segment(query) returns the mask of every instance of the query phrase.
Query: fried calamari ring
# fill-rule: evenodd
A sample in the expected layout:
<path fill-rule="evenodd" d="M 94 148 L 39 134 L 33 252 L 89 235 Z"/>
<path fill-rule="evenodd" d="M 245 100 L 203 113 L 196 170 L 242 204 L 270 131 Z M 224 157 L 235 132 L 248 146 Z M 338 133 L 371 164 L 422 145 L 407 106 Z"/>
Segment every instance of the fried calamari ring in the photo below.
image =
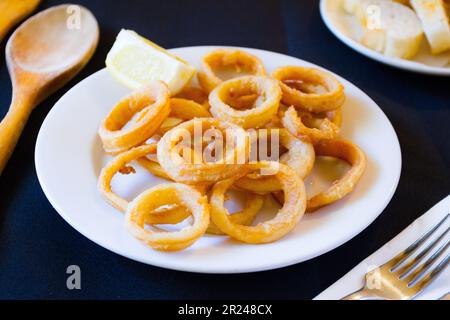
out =
<path fill-rule="evenodd" d="M 333 140 L 323 141 L 314 146 L 317 156 L 322 156 L 338 158 L 346 162 L 351 165 L 351 169 L 339 180 L 333 183 L 333 185 L 327 190 L 309 199 L 307 208 L 308 212 L 312 212 L 316 210 L 339 200 L 343 198 L 354 190 L 355 187 L 361 178 L 366 168 L 366 157 L 363 151 L 356 145 L 351 142 L 344 140 L 337 139 Z"/>
<path fill-rule="evenodd" d="M 264 136 L 260 136 L 262 132 L 267 132 L 268 135 L 279 134 L 279 141 L 280 145 L 288 150 L 285 154 L 281 155 L 279 162 L 288 166 L 302 179 L 306 178 L 311 172 L 314 166 L 315 160 L 315 154 L 313 145 L 309 143 L 296 138 L 284 129 L 275 129 L 265 131 L 259 130 L 258 135 L 259 139 L 264 139 Z M 266 194 L 282 190 L 281 185 L 275 177 L 269 176 L 247 175 L 236 182 L 235 186 L 241 189 L 260 194 Z M 255 143 L 252 143 L 250 147 L 254 147 Z"/>
<path fill-rule="evenodd" d="M 231 215 L 230 219 L 234 224 L 241 225 L 250 225 L 254 220 L 256 216 L 260 211 L 264 205 L 265 199 L 263 196 L 252 193 L 246 193 L 246 198 L 245 207 L 240 211 Z M 224 235 L 224 233 L 211 221 L 207 231 L 208 234 L 217 235 Z"/>
<path fill-rule="evenodd" d="M 185 249 L 197 241 L 200 237 L 204 235 L 209 225 L 210 215 L 207 198 L 191 187 L 181 184 L 163 184 L 146 191 L 136 198 L 129 206 L 126 215 L 126 226 L 131 235 L 143 242 L 154 249 L 161 251 L 177 251 Z M 192 214 L 193 222 L 191 226 L 175 232 L 158 232 L 146 229 L 144 224 L 148 223 L 148 216 L 161 207 L 173 204 L 182 205 Z"/>
<path fill-rule="evenodd" d="M 343 116 L 342 107 L 331 111 L 319 113 L 314 113 L 306 111 L 297 110 L 297 115 L 300 119 L 303 125 L 311 129 L 316 128 L 314 129 L 320 130 L 320 127 L 329 127 L 331 126 L 333 130 L 339 133 L 341 127 L 343 122 Z M 278 115 L 268 124 L 267 123 L 266 128 L 284 128 L 282 121 L 282 119 L 289 108 L 281 103 Z M 330 126 L 329 122 L 333 123 Z M 324 122 L 326 123 L 324 126 Z"/>
<path fill-rule="evenodd" d="M 312 112 L 325 112 L 334 110 L 342 106 L 345 101 L 345 95 L 344 88 L 338 79 L 331 74 L 318 69 L 295 66 L 287 66 L 276 69 L 272 74 L 273 78 L 279 80 L 283 93 L 282 101 L 287 105 L 292 105 L 297 108 Z M 321 89 L 316 88 L 319 86 Z"/>
<path fill-rule="evenodd" d="M 98 183 L 98 188 L 100 192 L 107 202 L 117 209 L 122 212 L 126 212 L 129 202 L 113 192 L 111 186 L 111 182 L 114 177 L 121 169 L 126 167 L 128 163 L 145 156 L 156 153 L 157 148 L 156 144 L 150 144 L 134 148 L 117 156 L 108 163 L 101 171 Z"/>
<path fill-rule="evenodd" d="M 209 104 L 209 97 L 208 95 L 203 89 L 191 86 L 188 86 L 183 89 L 183 91 L 176 95 L 175 98 L 190 100 L 202 105 L 203 105 L 208 111 L 210 107 Z"/>
<path fill-rule="evenodd" d="M 339 108 L 329 112 L 325 113 L 325 117 L 327 118 L 339 128 L 341 128 L 343 123 L 343 112 L 342 107 L 339 107 Z"/>
<path fill-rule="evenodd" d="M 263 64 L 260 59 L 253 55 L 241 50 L 229 49 L 217 49 L 207 54 L 203 59 L 199 72 L 197 76 L 200 85 L 208 94 L 224 81 L 230 79 L 229 75 L 225 75 L 225 77 L 221 77 L 220 74 L 229 73 L 233 76 L 241 74 L 243 75 L 247 74 L 248 75 L 263 76 L 267 74 Z"/>
<path fill-rule="evenodd" d="M 271 121 L 264 126 L 265 129 L 284 129 L 283 125 L 281 120 L 280 113 L 276 115 L 275 115 Z"/>
<path fill-rule="evenodd" d="M 303 111 L 297 111 L 302 121 L 307 127 L 312 128 L 320 128 L 323 124 L 323 122 L 327 120 L 334 124 L 339 130 L 342 126 L 343 120 L 342 107 L 335 110 L 322 113 L 314 113 Z"/>
<path fill-rule="evenodd" d="M 142 157 L 138 159 L 137 158 L 137 162 L 145 169 L 155 176 L 164 179 L 168 180 L 172 180 L 167 174 L 156 159 L 150 159 L 147 157 Z"/>
<path fill-rule="evenodd" d="M 184 122 L 182 119 L 172 117 L 168 116 L 170 117 L 166 118 L 159 128 L 155 133 L 155 136 L 153 136 L 159 138 L 161 137 L 168 131 L 175 127 Z"/>
<path fill-rule="evenodd" d="M 338 137 L 340 129 L 337 125 L 326 118 L 319 120 L 317 124 L 320 127 L 314 128 L 307 127 L 297 113 L 296 109 L 294 107 L 290 107 L 284 114 L 282 117 L 282 121 L 283 125 L 290 133 L 298 138 L 307 141 L 311 141 L 314 145 L 322 140 L 334 139 Z"/>
<path fill-rule="evenodd" d="M 177 224 L 187 219 L 191 215 L 186 209 L 181 206 L 174 205 L 169 208 L 157 212 L 153 212 L 149 217 L 148 224 Z M 166 180 L 173 181 L 167 174 L 157 161 L 157 159 L 145 157 L 142 157 L 136 160 L 141 166 L 155 176 Z M 202 193 L 206 193 L 209 186 L 193 186 L 193 188 Z"/>
<path fill-rule="evenodd" d="M 116 154 L 128 150 L 145 142 L 157 131 L 160 126 L 170 113 L 169 89 L 163 82 L 155 81 L 149 85 L 133 93 L 119 102 L 113 109 L 103 122 L 99 130 L 99 134 L 102 141 L 104 149 L 107 153 Z M 128 127 L 124 126 L 138 113 L 138 118 Z"/>
<path fill-rule="evenodd" d="M 194 118 L 205 118 L 212 117 L 210 113 L 206 108 L 206 107 L 192 100 L 177 98 L 171 98 L 171 110 L 170 117 L 178 118 L 184 120 L 191 120 Z"/>
<path fill-rule="evenodd" d="M 172 129 L 185 121 L 194 119 L 195 118 L 206 118 L 212 116 L 204 106 L 199 104 L 194 101 L 180 98 L 171 98 L 171 112 L 168 118 L 166 119 L 157 132 L 158 135 L 163 135 Z M 146 157 L 137 160 L 138 163 L 154 175 L 164 179 L 171 180 L 165 171 L 161 167 L 156 159 L 149 159 Z"/>
<path fill-rule="evenodd" d="M 234 123 L 246 129 L 251 128 L 259 128 L 270 122 L 278 112 L 282 93 L 278 82 L 265 77 L 247 76 L 234 79 L 224 82 L 215 89 L 210 95 L 209 99 L 211 107 L 210 112 L 217 118 Z M 236 109 L 233 105 L 233 101 L 241 97 L 249 96 L 253 99 L 256 94 L 259 98 L 255 102 L 255 104 L 246 109 Z"/>
<path fill-rule="evenodd" d="M 206 107 L 192 100 L 177 98 L 170 99 L 171 111 L 168 118 L 164 121 L 160 128 L 156 133 L 160 135 L 164 135 L 168 131 L 185 121 L 191 120 L 195 118 L 207 118 L 212 117 L 210 113 L 206 108 Z"/>
<path fill-rule="evenodd" d="M 277 214 L 275 218 L 267 222 L 261 223 L 256 226 L 244 226 L 235 224 L 231 220 L 227 210 L 224 206 L 224 196 L 227 190 L 233 185 L 236 180 L 232 179 L 224 180 L 216 184 L 213 188 L 210 201 L 211 209 L 211 218 L 220 230 L 239 241 L 252 244 L 260 244 L 273 242 L 282 238 L 292 231 L 304 215 L 306 207 L 306 200 L 305 187 L 303 182 L 292 169 L 284 165 L 272 162 L 261 162 L 256 164 L 249 164 L 246 166 L 248 170 L 252 171 L 264 169 L 274 172 L 281 185 L 284 192 L 286 200 L 283 207 Z"/>
<path fill-rule="evenodd" d="M 128 207 L 129 202 L 112 191 L 111 182 L 113 178 L 121 169 L 126 168 L 127 164 L 137 159 L 139 159 L 148 155 L 156 153 L 156 144 L 151 144 L 138 147 L 130 150 L 117 156 L 106 165 L 101 172 L 98 184 L 98 188 L 103 197 L 114 207 L 125 214 Z M 156 224 L 176 224 L 186 219 L 188 216 L 185 211 L 175 207 L 163 212 L 157 213 L 148 216 L 147 223 Z"/>
<path fill-rule="evenodd" d="M 217 119 L 211 118 L 199 118 L 186 122 L 167 132 L 159 142 L 157 150 L 158 162 L 171 179 L 178 182 L 189 184 L 210 184 L 233 176 L 240 175 L 243 166 L 247 161 L 248 157 L 247 150 L 248 150 L 249 138 L 245 130 L 234 124 Z M 213 162 L 195 161 L 187 161 L 180 152 L 180 147 L 186 138 L 193 139 L 200 138 L 201 141 L 194 141 L 194 146 L 199 143 L 203 143 L 203 133 L 206 133 L 208 129 L 217 130 L 224 133 L 222 137 L 227 137 L 227 142 L 231 140 L 235 141 L 222 158 L 218 161 Z M 201 136 L 196 137 L 195 130 L 200 130 Z M 204 146 L 200 145 L 203 151 Z"/>
<path fill-rule="evenodd" d="M 159 208 L 149 212 L 149 213 L 145 219 L 145 223 L 151 225 L 175 225 L 180 223 L 191 217 L 191 213 L 184 207 L 179 205 L 174 205 L 166 207 L 162 208 Z"/>
<path fill-rule="evenodd" d="M 138 159 L 137 160 L 138 163 L 145 169 L 155 176 L 166 180 L 173 181 L 174 181 L 166 172 L 160 165 L 157 159 L 154 154 L 150 154 L 149 156 L 145 156 Z M 207 192 L 210 186 L 211 185 L 204 184 L 206 185 L 197 185 L 193 186 L 193 188 L 200 192 L 205 193 Z M 193 155 L 194 159 L 200 159 L 198 155 Z M 191 153 L 195 153 L 194 149 Z M 170 223 L 165 223 L 168 224 Z"/>
<path fill-rule="evenodd" d="M 315 160 L 315 153 L 313 145 L 296 138 L 292 135 L 286 130 L 282 130 L 280 138 L 281 138 L 281 143 L 284 147 L 288 149 L 288 152 L 284 154 L 280 157 L 280 163 L 284 164 L 291 168 L 302 179 L 306 178 L 311 172 L 314 166 Z"/>

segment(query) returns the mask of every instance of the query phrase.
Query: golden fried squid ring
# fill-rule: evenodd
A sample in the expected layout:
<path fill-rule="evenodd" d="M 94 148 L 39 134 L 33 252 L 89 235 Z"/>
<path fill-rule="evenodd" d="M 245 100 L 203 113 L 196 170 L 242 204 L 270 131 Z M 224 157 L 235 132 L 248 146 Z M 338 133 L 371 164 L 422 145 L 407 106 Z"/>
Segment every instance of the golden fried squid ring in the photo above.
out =
<path fill-rule="evenodd" d="M 334 110 L 342 106 L 345 101 L 345 95 L 344 88 L 338 79 L 331 74 L 314 68 L 309 68 L 297 66 L 287 66 L 276 69 L 272 74 L 272 77 L 280 81 L 280 85 L 283 92 L 282 102 L 287 105 L 292 105 L 299 109 L 312 112 L 325 112 Z"/>
<path fill-rule="evenodd" d="M 177 224 L 187 219 L 191 215 L 186 209 L 181 206 L 175 205 L 164 209 L 157 212 L 152 213 L 149 219 L 149 224 Z M 136 160 L 141 166 L 155 176 L 166 180 L 173 181 L 167 174 L 158 162 L 156 158 L 142 157 Z M 202 193 L 206 193 L 209 186 L 193 186 L 196 190 Z"/>
<path fill-rule="evenodd" d="M 334 140 L 322 141 L 315 146 L 316 155 L 321 156 L 332 157 L 340 159 L 348 163 L 353 167 L 339 180 L 333 183 L 333 185 L 327 190 L 309 199 L 307 208 L 308 212 L 312 212 L 322 207 L 330 204 L 343 198 L 347 195 L 352 192 L 361 178 L 366 168 L 366 157 L 363 151 L 356 145 L 351 142 L 344 140 L 336 139 Z"/>
<path fill-rule="evenodd" d="M 158 135 L 163 135 L 175 127 L 184 122 L 196 118 L 203 118 L 212 117 L 207 108 L 192 100 L 177 98 L 171 98 L 171 112 L 168 118 L 166 119 L 157 132 Z M 170 180 L 170 178 L 161 167 L 156 159 L 151 160 L 145 157 L 137 160 L 140 165 L 153 174 L 158 177 Z"/>
<path fill-rule="evenodd" d="M 343 123 L 343 112 L 342 107 L 339 108 L 329 112 L 325 113 L 325 117 L 327 118 L 338 127 L 341 128 Z"/>
<path fill-rule="evenodd" d="M 185 121 L 191 120 L 195 118 L 205 118 L 212 117 L 210 113 L 206 108 L 206 107 L 192 100 L 177 98 L 170 99 L 171 111 L 168 118 L 164 121 L 160 128 L 156 133 L 160 135 L 164 135 L 168 131 Z"/>
<path fill-rule="evenodd" d="M 283 125 L 290 133 L 298 138 L 306 141 L 310 141 L 314 144 L 322 140 L 327 140 L 337 138 L 339 134 L 340 130 L 339 126 L 334 123 L 327 118 L 321 119 L 315 119 L 315 124 L 319 126 L 318 128 L 311 128 L 306 126 L 299 115 L 294 107 L 290 107 L 284 114 L 282 117 L 282 121 Z"/>
<path fill-rule="evenodd" d="M 265 129 L 284 129 L 281 119 L 280 115 L 280 111 L 278 114 L 274 116 L 272 120 L 263 127 Z"/>
<path fill-rule="evenodd" d="M 204 235 L 209 225 L 210 215 L 207 197 L 189 186 L 181 184 L 162 184 L 144 192 L 133 201 L 129 206 L 126 215 L 126 226 L 131 235 L 143 242 L 154 249 L 161 251 L 177 251 L 182 250 L 194 244 L 198 239 Z M 164 206 L 173 204 L 182 205 L 192 214 L 193 222 L 191 226 L 175 232 L 158 232 L 146 229 L 144 225 L 148 224 L 148 216 L 157 209 Z"/>
<path fill-rule="evenodd" d="M 224 81 L 242 75 L 248 75 L 263 76 L 267 74 L 263 64 L 260 59 L 255 56 L 244 51 L 232 49 L 217 49 L 207 54 L 203 59 L 199 72 L 197 76 L 200 85 L 208 94 L 212 91 Z"/>
<path fill-rule="evenodd" d="M 155 176 L 156 176 L 163 179 L 170 180 L 172 180 L 171 179 L 160 165 L 157 159 L 150 159 L 147 157 L 142 157 L 138 159 L 137 158 L 137 162 L 145 169 Z"/>
<path fill-rule="evenodd" d="M 174 181 L 166 172 L 160 165 L 157 159 L 154 154 L 149 154 L 148 156 L 142 157 L 136 160 L 141 166 L 155 176 L 167 180 Z M 192 186 L 197 190 L 203 193 L 207 192 L 207 191 L 211 185 L 206 184 L 204 185 L 198 185 Z M 197 161 L 201 161 L 200 155 L 196 154 L 194 149 L 190 151 L 193 153 L 192 157 Z M 170 223 L 165 223 L 168 224 Z"/>
<path fill-rule="evenodd" d="M 178 118 L 184 120 L 191 120 L 195 118 L 207 118 L 212 116 L 207 109 L 202 105 L 192 100 L 177 98 L 171 98 L 171 110 L 170 117 Z"/>
<path fill-rule="evenodd" d="M 302 179 L 306 178 L 311 172 L 314 166 L 315 160 L 315 154 L 313 145 L 309 143 L 296 138 L 284 129 L 274 129 L 270 130 L 260 130 L 257 134 L 260 139 L 266 139 L 267 141 L 269 135 L 279 134 L 280 147 L 285 147 L 288 151 L 279 158 L 279 162 L 288 166 Z M 282 190 L 281 185 L 275 177 L 269 176 L 247 175 L 236 182 L 235 186 L 241 189 L 254 192 L 260 194 L 266 194 Z M 261 141 L 257 143 L 252 143 L 251 147 L 259 148 Z"/>
<path fill-rule="evenodd" d="M 158 140 L 162 136 L 168 131 L 175 127 L 184 122 L 182 119 L 171 117 L 169 115 L 169 117 L 165 119 L 165 120 L 161 125 L 152 138 Z"/>
<path fill-rule="evenodd" d="M 111 190 L 111 182 L 114 177 L 121 169 L 126 168 L 127 164 L 137 159 L 147 156 L 147 155 L 156 153 L 156 144 L 152 144 L 150 145 L 146 145 L 132 149 L 117 156 L 106 165 L 100 174 L 98 184 L 98 188 L 106 201 L 121 212 L 125 213 L 128 207 L 129 202 Z M 176 224 L 184 220 L 189 216 L 184 209 L 174 207 L 149 216 L 147 222 L 153 224 Z"/>
<path fill-rule="evenodd" d="M 232 223 L 239 225 L 250 225 L 254 220 L 256 216 L 260 211 L 264 205 L 265 199 L 263 196 L 257 194 L 251 193 L 246 193 L 246 198 L 245 207 L 240 211 L 229 216 Z M 219 235 L 224 235 L 224 233 L 211 221 L 207 231 L 208 234 Z"/>
<path fill-rule="evenodd" d="M 156 153 L 157 148 L 156 144 L 150 144 L 134 148 L 117 156 L 108 163 L 101 171 L 98 183 L 98 188 L 100 192 L 107 202 L 117 209 L 122 212 L 126 212 L 129 202 L 113 192 L 111 186 L 111 182 L 115 175 L 122 169 L 126 167 L 128 163 L 145 156 Z"/>
<path fill-rule="evenodd" d="M 133 93 L 119 102 L 113 109 L 103 122 L 99 130 L 99 134 L 102 141 L 104 149 L 107 153 L 116 154 L 130 149 L 141 144 L 149 139 L 157 130 L 170 113 L 169 88 L 162 82 L 156 81 L 151 84 Z M 127 127 L 124 126 L 131 121 L 136 114 L 138 114 L 137 120 Z"/>
<path fill-rule="evenodd" d="M 277 81 L 265 77 L 247 76 L 234 79 L 224 82 L 215 89 L 210 95 L 209 99 L 211 107 L 210 112 L 217 118 L 234 123 L 246 129 L 251 128 L 259 128 L 270 122 L 278 112 L 282 93 Z M 255 101 L 254 105 L 247 109 L 237 108 L 233 103 L 239 98 L 245 97 L 249 95 L 251 99 Z M 254 95 L 259 98 L 254 100 Z"/>
<path fill-rule="evenodd" d="M 176 95 L 175 98 L 190 100 L 202 105 L 203 105 L 208 111 L 210 107 L 209 104 L 209 97 L 208 95 L 203 89 L 191 86 L 188 86 L 183 89 L 183 91 Z"/>
<path fill-rule="evenodd" d="M 157 150 L 158 162 L 171 179 L 178 182 L 196 185 L 205 185 L 217 182 L 217 181 L 238 175 L 242 172 L 243 166 L 247 161 L 249 140 L 248 134 L 240 127 L 231 123 L 212 118 L 199 118 L 186 122 L 167 132 L 159 142 Z M 194 152 L 194 157 L 187 159 L 180 152 L 180 148 L 183 148 L 183 143 L 187 142 L 191 143 L 191 148 L 195 148 L 199 145 L 202 152 L 206 151 L 203 145 L 206 133 L 210 130 L 214 132 L 218 132 L 223 135 L 219 142 L 229 146 L 218 161 L 195 161 L 195 156 L 198 152 Z M 193 145 L 192 140 L 186 141 L 184 140 L 194 138 Z M 202 156 L 200 160 L 204 160 Z"/>
<path fill-rule="evenodd" d="M 135 160 L 148 155 L 156 153 L 156 144 L 151 144 L 138 147 L 130 150 L 117 156 L 105 166 L 100 175 L 98 187 L 101 193 L 107 201 L 107 202 L 120 211 L 124 213 L 126 212 L 129 202 L 112 191 L 111 186 L 111 182 L 113 178 L 121 169 L 126 168 L 127 164 Z M 185 210 L 181 210 L 174 208 L 169 209 L 159 214 L 156 213 L 150 217 L 149 223 L 160 224 L 176 224 L 186 219 L 190 214 L 186 215 Z"/>
<path fill-rule="evenodd" d="M 215 225 L 223 232 L 235 239 L 239 241 L 251 244 L 260 244 L 273 242 L 282 238 L 292 231 L 304 215 L 306 207 L 306 200 L 305 187 L 303 182 L 293 170 L 284 165 L 272 162 L 261 162 L 256 164 L 248 164 L 247 169 L 251 171 L 260 170 L 269 170 L 274 172 L 281 185 L 285 195 L 286 200 L 282 208 L 277 214 L 275 218 L 267 222 L 261 223 L 256 226 L 244 226 L 233 223 L 231 220 L 227 210 L 224 206 L 224 196 L 227 190 L 233 185 L 236 180 L 232 179 L 226 180 L 219 182 L 213 187 L 210 200 L 211 210 L 211 218 Z"/>
<path fill-rule="evenodd" d="M 150 213 L 146 218 L 145 223 L 152 225 L 175 225 L 180 223 L 188 219 L 191 215 L 187 209 L 182 206 L 178 205 L 173 205 L 166 208 L 161 208 L 150 212 Z"/>
<path fill-rule="evenodd" d="M 342 127 L 343 117 L 342 111 L 342 107 L 339 108 L 332 111 L 321 113 L 316 113 L 297 111 L 302 121 L 307 127 L 312 128 L 319 128 L 323 126 L 323 122 L 328 120 L 335 125 L 338 130 Z"/>

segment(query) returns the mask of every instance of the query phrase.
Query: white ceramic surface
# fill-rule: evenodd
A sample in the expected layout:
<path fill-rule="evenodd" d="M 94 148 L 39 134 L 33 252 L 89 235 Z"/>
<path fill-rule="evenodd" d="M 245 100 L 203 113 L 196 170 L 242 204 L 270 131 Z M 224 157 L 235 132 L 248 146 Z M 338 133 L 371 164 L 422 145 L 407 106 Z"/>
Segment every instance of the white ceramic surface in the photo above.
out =
<path fill-rule="evenodd" d="M 397 187 L 401 170 L 401 151 L 395 131 L 381 109 L 364 93 L 348 81 L 341 79 L 346 88 L 347 100 L 344 109 L 343 137 L 353 140 L 366 152 L 369 160 L 367 171 L 354 192 L 343 200 L 303 219 L 291 234 L 276 243 L 256 246 L 238 243 L 225 237 L 205 236 L 192 247 L 185 251 L 176 253 L 162 253 L 151 250 L 129 235 L 125 229 L 123 215 L 108 205 L 102 198 L 97 190 L 97 178 L 102 167 L 110 157 L 104 155 L 97 132 L 100 123 L 118 100 L 130 91 L 113 79 L 105 69 L 81 82 L 69 91 L 52 109 L 41 128 L 36 147 L 36 167 L 40 183 L 47 197 L 57 211 L 71 226 L 96 243 L 116 253 L 144 263 L 170 269 L 204 273 L 241 273 L 268 270 L 296 264 L 316 257 L 336 248 L 354 237 L 374 221 L 389 203 Z M 162 181 L 139 169 L 138 174 L 124 177 L 120 176 L 113 180 L 113 189 L 130 200 L 147 188 Z M 302 60 L 276 53 L 251 49 L 245 49 L 261 58 L 269 71 L 281 65 L 312 65 Z M 190 47 L 170 50 L 195 65 L 199 65 L 202 56 L 215 47 Z"/>
<path fill-rule="evenodd" d="M 322 18 L 329 30 L 339 39 L 344 43 L 356 51 L 372 59 L 387 65 L 406 70 L 419 73 L 426 74 L 444 76 L 450 76 L 450 51 L 436 56 L 432 55 L 426 40 L 424 39 L 420 50 L 417 56 L 412 60 L 407 60 L 389 57 L 366 47 L 359 42 L 362 35 L 362 29 L 353 16 L 345 12 L 342 6 L 342 0 L 321 0 L 320 5 L 320 10 Z"/>

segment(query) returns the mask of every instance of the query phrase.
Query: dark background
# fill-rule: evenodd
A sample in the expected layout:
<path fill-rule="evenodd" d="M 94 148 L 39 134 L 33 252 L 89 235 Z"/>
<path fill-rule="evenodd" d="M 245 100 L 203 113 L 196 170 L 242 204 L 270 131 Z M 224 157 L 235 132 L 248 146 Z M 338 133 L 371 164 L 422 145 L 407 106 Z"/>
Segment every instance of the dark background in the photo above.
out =
<path fill-rule="evenodd" d="M 337 280 L 362 260 L 386 243 L 427 210 L 450 193 L 450 82 L 448 78 L 440 78 L 403 72 L 367 59 L 343 45 L 326 29 L 319 15 L 318 1 L 292 0 L 279 1 L 269 0 L 196 0 L 175 1 L 127 0 L 120 1 L 96 0 L 74 1 L 92 10 L 101 25 L 101 40 L 99 49 L 91 62 L 75 80 L 39 106 L 32 115 L 14 155 L 0 181 L 0 299 L 212 299 L 224 298 L 247 299 L 311 299 Z M 160 269 L 135 262 L 109 252 L 86 239 L 67 224 L 57 213 L 46 199 L 37 180 L 34 164 L 35 141 L 41 124 L 52 106 L 73 85 L 103 67 L 105 57 L 121 28 L 133 29 L 166 48 L 201 45 L 224 45 L 254 47 L 283 53 L 310 61 L 336 72 L 361 88 L 379 104 L 392 122 L 397 132 L 402 146 L 404 165 L 400 186 L 391 203 L 382 215 L 363 233 L 342 247 L 317 259 L 284 269 L 256 274 L 220 276 L 182 273 Z M 6 113 L 11 97 L 11 85 L 2 53 L 0 64 L 0 117 Z M 82 268 L 82 291 L 70 291 L 66 289 L 66 267 L 75 264 Z M 40 10 L 64 2 L 43 0 Z M 0 50 L 4 53 L 5 39 L 1 44 Z"/>

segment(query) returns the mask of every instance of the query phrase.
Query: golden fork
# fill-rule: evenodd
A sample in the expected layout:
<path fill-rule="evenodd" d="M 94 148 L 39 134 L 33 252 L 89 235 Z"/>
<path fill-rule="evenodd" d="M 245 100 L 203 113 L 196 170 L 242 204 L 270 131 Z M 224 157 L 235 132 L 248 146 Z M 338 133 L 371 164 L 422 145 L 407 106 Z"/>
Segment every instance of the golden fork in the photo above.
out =
<path fill-rule="evenodd" d="M 450 226 L 431 243 L 428 245 L 412 259 L 413 254 L 421 248 L 425 243 L 445 222 L 449 218 L 450 214 L 447 214 L 441 221 L 421 238 L 404 251 L 382 266 L 366 274 L 366 282 L 364 287 L 360 290 L 342 299 L 345 300 L 359 300 L 376 299 L 399 300 L 408 300 L 413 299 L 420 293 L 434 280 L 441 274 L 448 265 L 450 257 L 450 253 L 435 267 L 431 270 L 432 266 L 436 264 L 439 258 L 447 251 L 450 241 L 448 240 L 442 245 L 423 263 L 421 263 L 439 244 L 449 232 Z"/>

